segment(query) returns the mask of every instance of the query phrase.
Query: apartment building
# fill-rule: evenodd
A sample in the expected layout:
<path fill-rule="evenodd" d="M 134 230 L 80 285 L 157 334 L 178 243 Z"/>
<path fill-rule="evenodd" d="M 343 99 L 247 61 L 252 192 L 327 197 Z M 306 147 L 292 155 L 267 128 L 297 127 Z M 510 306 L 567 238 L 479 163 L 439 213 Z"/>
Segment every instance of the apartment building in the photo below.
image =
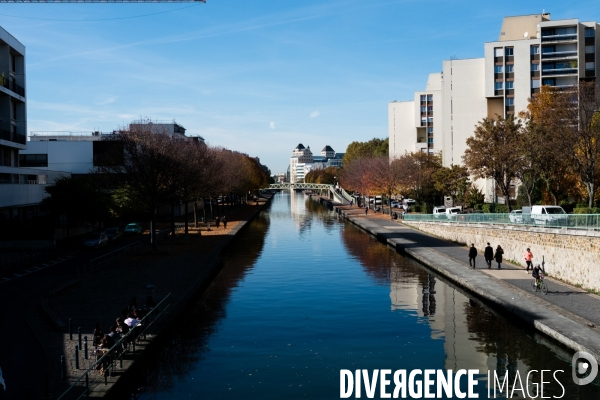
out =
<path fill-rule="evenodd" d="M 598 61 L 600 34 L 599 25 L 595 22 L 581 22 L 577 19 L 569 19 L 552 21 L 548 13 L 505 17 L 497 41 L 484 43 L 484 57 L 475 59 L 451 59 L 442 62 L 442 72 L 430 74 L 424 91 L 415 92 L 412 100 L 388 103 L 389 157 L 398 157 L 408 152 L 423 151 L 431 153 L 441 152 L 443 165 L 461 164 L 467 140 L 473 134 L 476 124 L 486 117 L 514 115 L 527 108 L 528 99 L 540 90 L 541 85 L 548 85 L 569 91 L 580 80 L 594 80 L 600 71 Z M 489 199 L 492 194 L 492 183 L 481 179 L 477 183 Z"/>

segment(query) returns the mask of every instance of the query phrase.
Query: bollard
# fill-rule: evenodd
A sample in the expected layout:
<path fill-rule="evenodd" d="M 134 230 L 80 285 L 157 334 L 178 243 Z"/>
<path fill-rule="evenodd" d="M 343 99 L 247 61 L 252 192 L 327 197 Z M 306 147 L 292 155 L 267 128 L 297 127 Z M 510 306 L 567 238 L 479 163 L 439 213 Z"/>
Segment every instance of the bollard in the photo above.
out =
<path fill-rule="evenodd" d="M 78 344 L 79 348 L 82 348 L 82 340 L 81 331 L 81 327 L 78 327 Z"/>
<path fill-rule="evenodd" d="M 70 317 L 68 320 L 68 321 L 69 340 L 73 340 L 72 329 L 72 320 Z"/>
<path fill-rule="evenodd" d="M 45 385 L 44 398 L 47 399 L 49 398 L 49 375 L 47 371 L 45 373 Z"/>
<path fill-rule="evenodd" d="M 61 380 L 65 381 L 65 369 L 64 356 L 61 355 L 60 360 L 60 366 Z"/>
<path fill-rule="evenodd" d="M 88 341 L 87 336 L 84 336 L 84 359 L 88 360 Z"/>
<path fill-rule="evenodd" d="M 135 348 L 136 340 L 134 336 L 134 339 L 132 341 L 133 349 L 132 347 L 132 352 L 135 356 Z"/>
<path fill-rule="evenodd" d="M 79 347 L 77 346 L 75 346 L 74 354 L 75 368 L 75 369 L 79 369 Z"/>
<path fill-rule="evenodd" d="M 89 398 L 89 373 L 86 372 L 85 378 L 86 390 L 86 398 L 90 399 Z"/>

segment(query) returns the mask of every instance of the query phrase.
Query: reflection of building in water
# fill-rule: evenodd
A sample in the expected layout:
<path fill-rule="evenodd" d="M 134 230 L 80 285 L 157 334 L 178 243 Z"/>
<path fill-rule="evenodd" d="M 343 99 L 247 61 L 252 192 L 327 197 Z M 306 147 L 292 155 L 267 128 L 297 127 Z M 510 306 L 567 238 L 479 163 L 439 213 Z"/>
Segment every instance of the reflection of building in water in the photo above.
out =
<path fill-rule="evenodd" d="M 489 355 L 480 349 L 482 345 L 475 333 L 469 331 L 469 323 L 466 307 L 475 307 L 474 315 L 485 312 L 484 308 L 451 287 L 438 281 L 432 274 L 420 274 L 415 276 L 414 271 L 410 271 L 400 267 L 392 266 L 390 273 L 390 294 L 392 311 L 398 309 L 415 311 L 417 315 L 428 323 L 431 329 L 431 338 L 443 340 L 446 357 L 444 368 L 453 370 L 464 369 L 479 369 L 481 374 L 487 374 L 487 370 L 494 371 L 499 375 L 503 376 L 508 369 L 511 382 L 518 369 L 522 377 L 526 375 L 529 369 L 526 365 L 515 359 L 511 359 L 504 354 L 497 354 Z"/>
<path fill-rule="evenodd" d="M 289 191 L 290 195 L 290 211 L 292 220 L 297 229 L 302 230 L 310 223 L 311 217 L 308 213 L 305 206 L 305 197 L 303 192 L 290 189 Z"/>

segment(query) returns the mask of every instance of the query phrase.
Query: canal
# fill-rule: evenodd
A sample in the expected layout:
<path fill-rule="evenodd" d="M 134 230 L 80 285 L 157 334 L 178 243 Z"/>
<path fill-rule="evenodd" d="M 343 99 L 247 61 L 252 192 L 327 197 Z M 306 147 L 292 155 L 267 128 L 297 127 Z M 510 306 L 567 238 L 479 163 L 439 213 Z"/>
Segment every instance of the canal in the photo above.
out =
<path fill-rule="evenodd" d="M 511 387 L 518 376 L 525 387 L 529 370 L 564 370 L 556 375 L 561 385 L 548 372 L 544 377 L 544 396 L 578 399 L 599 398 L 598 385 L 575 386 L 571 378 L 571 353 L 532 331 L 517 325 L 433 275 L 415 261 L 404 258 L 351 224 L 338 219 L 334 213 L 309 200 L 300 192 L 284 192 L 275 196 L 271 204 L 231 245 L 224 257 L 224 267 L 207 291 L 179 320 L 166 346 L 145 369 L 136 385 L 141 390 L 135 397 L 145 399 L 340 399 L 340 370 L 391 370 L 440 369 L 445 370 L 478 369 L 476 392 L 480 398 L 488 398 L 488 370 L 504 377 L 507 371 Z M 529 395 L 533 397 L 541 376 L 536 371 L 530 375 Z M 511 398 L 523 398 L 518 387 Z M 466 378 L 461 381 L 461 388 L 466 391 Z M 507 398 L 498 392 L 495 398 Z M 362 398 L 368 398 L 363 387 Z"/>

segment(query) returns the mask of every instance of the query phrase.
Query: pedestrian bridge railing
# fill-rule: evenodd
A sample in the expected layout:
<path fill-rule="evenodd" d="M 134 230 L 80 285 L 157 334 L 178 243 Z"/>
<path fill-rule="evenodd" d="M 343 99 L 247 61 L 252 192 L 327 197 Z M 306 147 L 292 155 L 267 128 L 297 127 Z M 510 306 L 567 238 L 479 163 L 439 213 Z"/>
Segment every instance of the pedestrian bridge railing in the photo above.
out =
<path fill-rule="evenodd" d="M 493 213 L 472 213 L 470 214 L 407 214 L 403 217 L 405 221 L 439 222 L 452 223 L 483 224 L 527 226 L 557 228 L 572 230 L 585 230 L 600 231 L 600 214 L 527 214 Z"/>

